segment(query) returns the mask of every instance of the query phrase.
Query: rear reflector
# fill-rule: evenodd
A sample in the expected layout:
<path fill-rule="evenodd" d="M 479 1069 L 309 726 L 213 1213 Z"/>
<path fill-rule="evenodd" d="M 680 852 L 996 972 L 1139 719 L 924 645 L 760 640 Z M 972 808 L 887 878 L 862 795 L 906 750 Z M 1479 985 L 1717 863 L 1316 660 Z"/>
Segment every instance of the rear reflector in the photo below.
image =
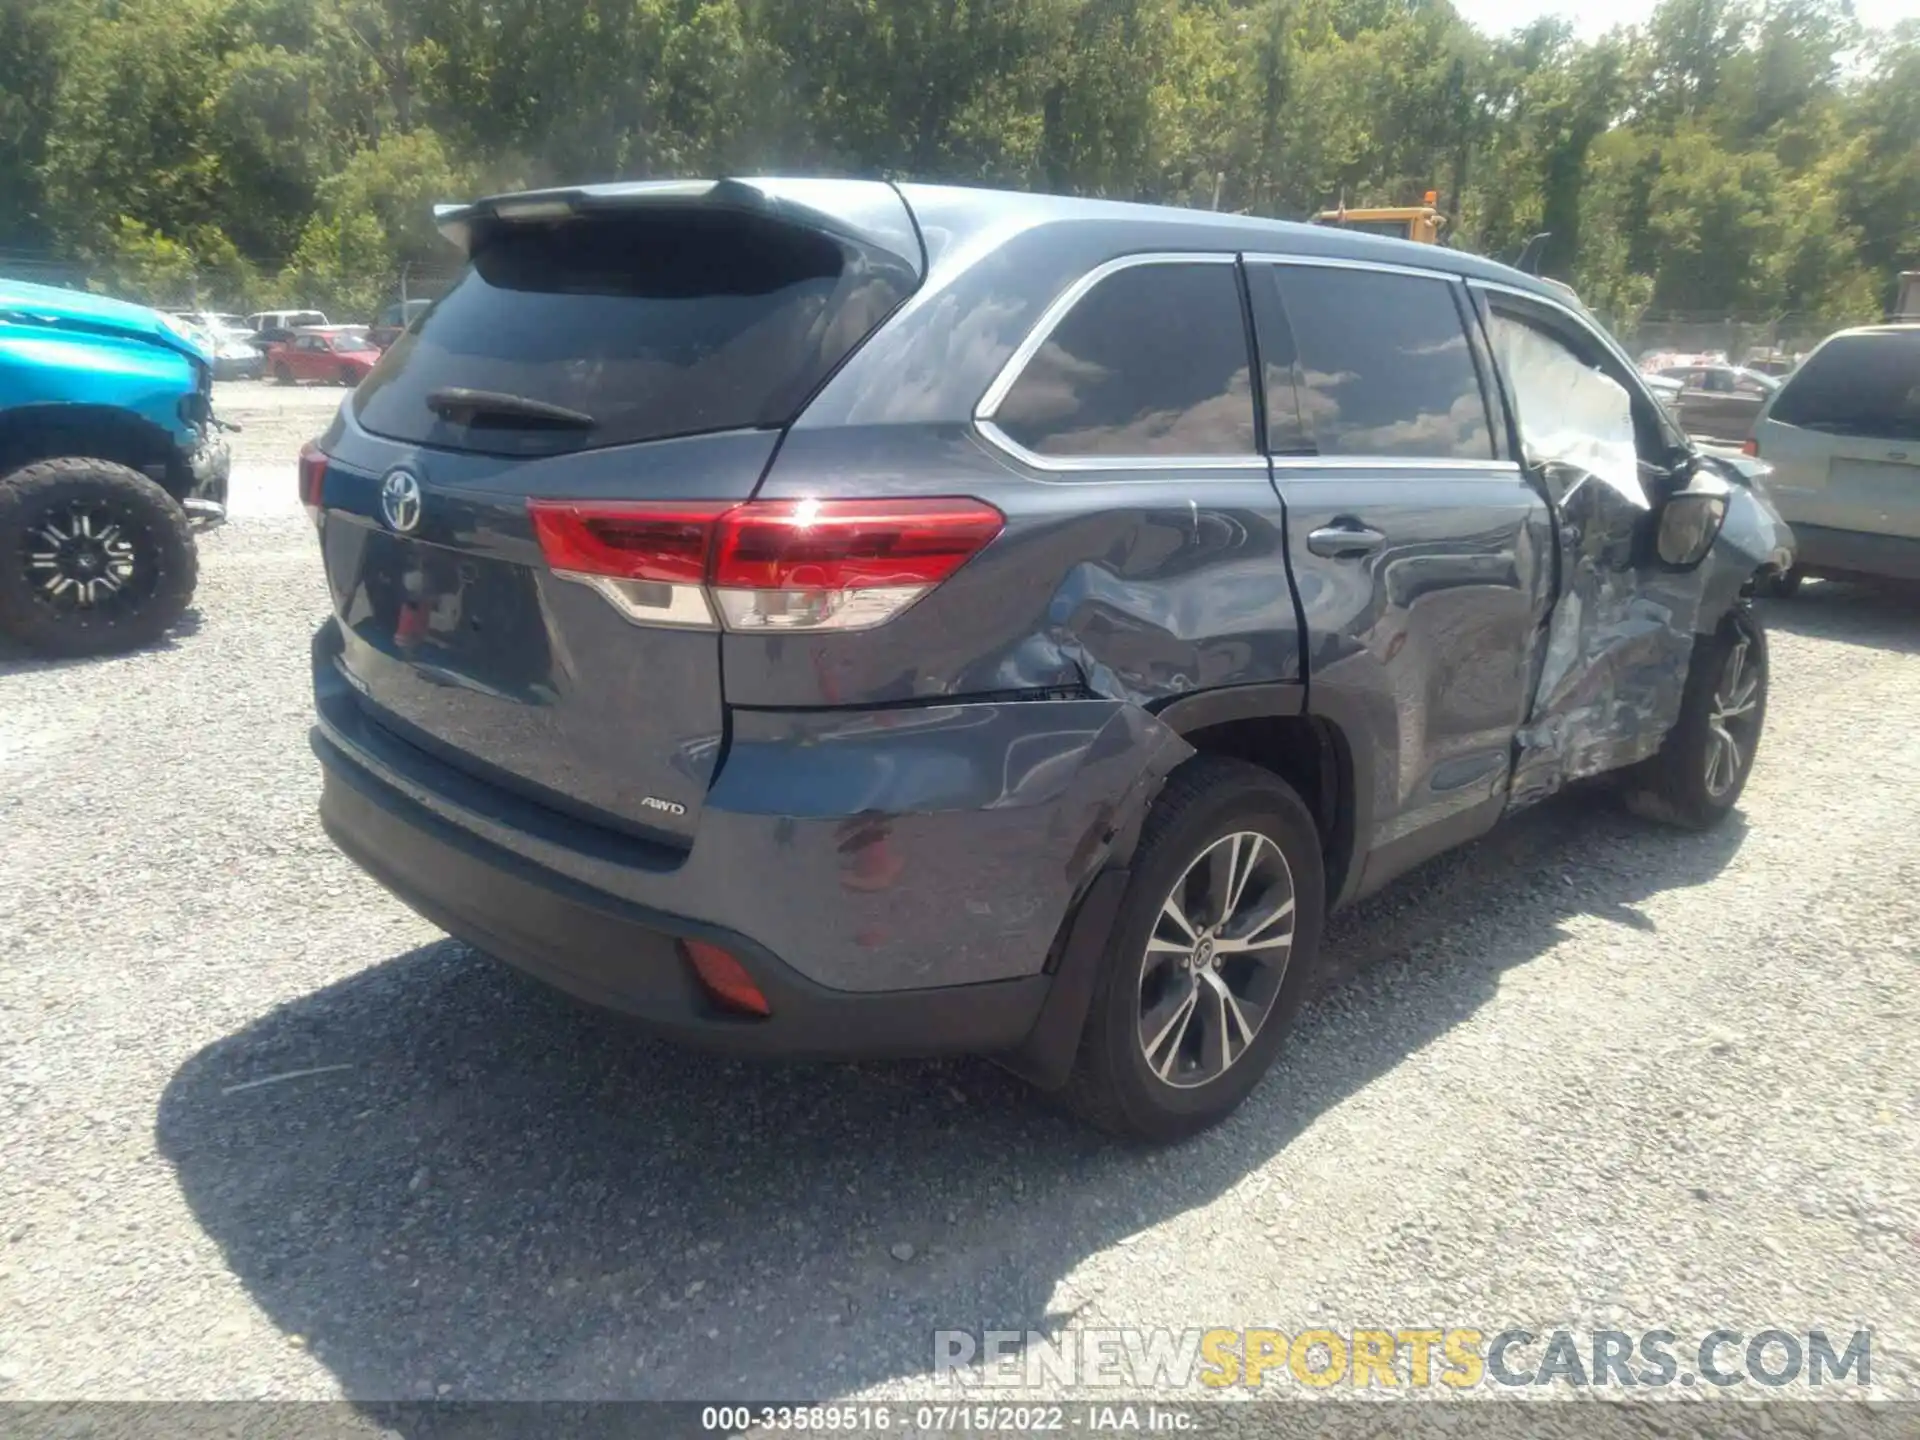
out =
<path fill-rule="evenodd" d="M 318 448 L 317 442 L 309 441 L 300 450 L 298 462 L 298 489 L 300 501 L 312 520 L 318 523 L 321 511 L 328 457 Z"/>
<path fill-rule="evenodd" d="M 761 501 L 736 505 L 530 500 L 529 511 L 544 554 L 555 575 L 595 587 L 634 623 L 712 626 L 717 618 L 732 630 L 863 629 L 889 620 L 950 576 L 1000 533 L 1005 520 L 998 510 L 975 499 L 917 499 Z"/>
<path fill-rule="evenodd" d="M 732 954 L 719 947 L 699 940 L 683 939 L 678 943 L 704 989 L 723 1007 L 762 1017 L 770 1015 L 770 1004 L 740 962 Z"/>

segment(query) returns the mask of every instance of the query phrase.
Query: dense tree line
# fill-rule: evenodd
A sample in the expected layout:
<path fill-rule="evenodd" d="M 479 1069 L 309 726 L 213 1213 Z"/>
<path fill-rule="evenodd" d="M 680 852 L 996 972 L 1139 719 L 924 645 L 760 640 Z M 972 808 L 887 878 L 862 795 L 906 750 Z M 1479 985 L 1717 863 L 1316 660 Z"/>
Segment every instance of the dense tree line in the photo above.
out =
<path fill-rule="evenodd" d="M 433 200 L 562 179 L 781 171 L 870 174 L 1053 189 L 1295 217 L 1331 203 L 1406 203 L 1436 189 L 1455 243 L 1510 257 L 1531 233 L 1552 231 L 1546 265 L 1615 316 L 1647 310 L 1846 318 L 1877 313 L 1898 268 L 1920 266 L 1920 25 L 1863 33 L 1845 0 L 1664 0 L 1649 23 L 1582 44 L 1558 21 L 1493 38 L 1465 24 L 1444 0 L 0 0 L 0 249 L 68 255 L 102 282 L 172 301 L 187 287 L 227 305 L 281 298 L 363 312 L 388 299 L 400 267 L 450 263 L 429 221 Z"/>

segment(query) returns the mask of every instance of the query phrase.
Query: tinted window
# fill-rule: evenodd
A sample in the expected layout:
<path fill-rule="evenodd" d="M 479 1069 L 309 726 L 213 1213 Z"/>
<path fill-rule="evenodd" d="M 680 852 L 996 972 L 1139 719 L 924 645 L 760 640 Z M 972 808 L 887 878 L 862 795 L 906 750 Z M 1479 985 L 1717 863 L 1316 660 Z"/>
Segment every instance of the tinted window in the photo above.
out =
<path fill-rule="evenodd" d="M 1782 423 L 1835 433 L 1892 439 L 1920 439 L 1920 329 L 1839 337 L 1822 346 L 1786 381 L 1773 404 L 1771 418 Z"/>
<path fill-rule="evenodd" d="M 1015 442 L 1043 456 L 1252 455 L 1256 453 L 1249 357 L 1236 273 L 1230 264 L 1167 264 L 1138 265 L 1110 274 L 1078 301 L 1031 359 L 991 418 Z"/>
<path fill-rule="evenodd" d="M 388 350 L 353 400 L 359 422 L 376 433 L 437 446 L 512 454 L 610 446 L 676 435 L 787 423 L 818 384 L 909 292 L 913 277 L 903 269 L 872 263 L 830 236 L 760 218 L 709 210 L 586 218 L 558 225 L 506 225 L 482 240 L 461 280 Z M 490 392 L 585 414 L 591 428 L 542 426 L 506 412 L 458 412 L 448 420 L 428 408 L 428 397 L 448 388 Z"/>
<path fill-rule="evenodd" d="M 1449 283 L 1383 272 L 1286 265 L 1268 268 L 1278 287 L 1297 348 L 1300 416 L 1318 452 L 1327 455 L 1492 459 L 1493 447 L 1484 398 Z"/>
<path fill-rule="evenodd" d="M 1298 358 L 1292 332 L 1280 303 L 1278 287 L 1262 269 L 1251 273 L 1250 295 L 1258 355 L 1263 373 L 1268 452 L 1275 455 L 1310 454 L 1314 451 L 1302 423 L 1298 399 Z"/>

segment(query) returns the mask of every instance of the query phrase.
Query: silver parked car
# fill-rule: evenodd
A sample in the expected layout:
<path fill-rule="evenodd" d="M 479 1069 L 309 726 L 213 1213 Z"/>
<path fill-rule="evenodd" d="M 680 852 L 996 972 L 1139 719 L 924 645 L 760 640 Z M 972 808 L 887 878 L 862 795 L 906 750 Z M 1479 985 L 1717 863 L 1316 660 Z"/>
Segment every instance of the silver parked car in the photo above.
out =
<path fill-rule="evenodd" d="M 1798 540 L 1795 568 L 1776 582 L 1776 593 L 1791 593 L 1805 575 L 1845 577 L 1865 576 L 1920 580 L 1920 324 L 1874 326 L 1841 332 L 1824 341 L 1785 383 L 1763 412 L 1747 448 L 1769 464 L 1768 492 Z"/>
<path fill-rule="evenodd" d="M 1763 406 L 1781 384 L 1776 377 L 1733 365 L 1696 364 L 1663 368 L 1660 377 L 1680 384 L 1681 389 L 1670 405 L 1688 434 L 1697 438 L 1728 440 L 1736 443 L 1746 440 Z"/>

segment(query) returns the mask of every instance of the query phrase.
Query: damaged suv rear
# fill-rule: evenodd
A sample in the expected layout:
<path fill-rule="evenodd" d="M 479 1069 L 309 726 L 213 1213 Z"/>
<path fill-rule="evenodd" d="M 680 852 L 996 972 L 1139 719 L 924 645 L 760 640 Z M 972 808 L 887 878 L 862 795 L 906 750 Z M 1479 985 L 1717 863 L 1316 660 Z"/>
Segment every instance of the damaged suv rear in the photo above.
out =
<path fill-rule="evenodd" d="M 441 226 L 470 256 L 463 279 L 396 343 L 301 464 L 335 606 L 313 642 L 323 820 L 339 846 L 417 911 L 483 951 L 692 1042 L 787 1057 L 991 1054 L 1112 1130 L 1161 1140 L 1189 1133 L 1231 1111 L 1269 1067 L 1311 977 L 1325 914 L 1570 783 L 1609 773 L 1646 809 L 1700 827 L 1731 809 L 1751 768 L 1766 705 L 1766 642 L 1745 595 L 1791 560 L 1787 532 L 1740 475 L 1693 451 L 1606 334 L 1556 290 L 1494 263 L 1388 240 L 1219 214 L 883 182 L 758 180 L 602 186 L 507 196 L 442 211 Z"/>

